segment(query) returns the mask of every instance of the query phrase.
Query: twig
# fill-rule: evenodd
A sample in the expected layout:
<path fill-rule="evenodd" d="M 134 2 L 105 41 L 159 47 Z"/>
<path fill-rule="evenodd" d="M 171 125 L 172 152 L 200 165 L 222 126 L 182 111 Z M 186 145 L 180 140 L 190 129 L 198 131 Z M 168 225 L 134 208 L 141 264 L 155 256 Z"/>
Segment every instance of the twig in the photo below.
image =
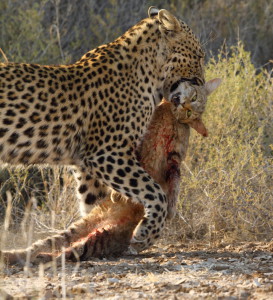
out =
<path fill-rule="evenodd" d="M 2 55 L 6 64 L 7 63 L 9 62 L 7 57 L 2 49 L 3 48 L 0 48 L 0 52 Z"/>
<path fill-rule="evenodd" d="M 61 44 L 61 40 L 59 26 L 60 26 L 59 23 L 59 8 L 60 0 L 55 0 L 55 4 L 56 20 L 56 24 L 51 27 L 55 28 L 57 37 L 58 44 L 61 56 L 63 61 L 64 61 L 65 58 Z"/>
<path fill-rule="evenodd" d="M 62 249 L 61 259 L 62 271 L 61 285 L 62 289 L 62 299 L 66 299 L 66 280 L 65 275 L 66 277 L 65 270 L 65 249 L 63 246 Z"/>
<path fill-rule="evenodd" d="M 1 232 L 0 245 L 0 249 L 3 249 L 5 245 L 7 238 L 7 232 L 8 232 L 11 219 L 12 203 L 12 197 L 10 192 L 8 190 L 7 192 L 7 207 L 4 222 L 4 229 L 2 233 Z M 4 256 L 0 255 L 0 272 L 4 264 L 3 257 Z"/>

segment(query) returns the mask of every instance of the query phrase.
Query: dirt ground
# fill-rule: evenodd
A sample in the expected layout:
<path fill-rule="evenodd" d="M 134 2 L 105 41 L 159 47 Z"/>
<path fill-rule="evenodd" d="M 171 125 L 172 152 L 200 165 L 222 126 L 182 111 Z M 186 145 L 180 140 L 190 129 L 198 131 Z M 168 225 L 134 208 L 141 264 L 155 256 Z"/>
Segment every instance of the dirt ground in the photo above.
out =
<path fill-rule="evenodd" d="M 225 299 L 229 300 L 242 299 L 273 299 L 273 242 L 267 244 L 257 243 L 240 244 L 235 246 L 229 245 L 220 245 L 213 247 L 195 244 L 190 246 L 178 244 L 165 246 L 157 246 L 139 255 L 125 255 L 119 258 L 87 261 L 79 263 L 68 262 L 56 268 L 51 267 L 45 268 L 41 266 L 32 266 L 27 270 L 17 266 L 5 268 L 0 275 L 0 299 L 50 299 L 54 298 L 89 299 L 203 299 Z"/>

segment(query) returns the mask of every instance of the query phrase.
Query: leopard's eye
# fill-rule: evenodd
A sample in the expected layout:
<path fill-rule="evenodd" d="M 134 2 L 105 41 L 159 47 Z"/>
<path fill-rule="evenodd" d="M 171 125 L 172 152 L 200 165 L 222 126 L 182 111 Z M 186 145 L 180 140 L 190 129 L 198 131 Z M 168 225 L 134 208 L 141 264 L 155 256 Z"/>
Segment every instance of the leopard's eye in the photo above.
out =
<path fill-rule="evenodd" d="M 187 110 L 187 112 L 186 113 L 188 119 L 192 114 L 192 111 L 191 110 Z"/>
<path fill-rule="evenodd" d="M 197 99 L 197 94 L 196 94 L 192 97 L 191 102 L 195 102 Z"/>

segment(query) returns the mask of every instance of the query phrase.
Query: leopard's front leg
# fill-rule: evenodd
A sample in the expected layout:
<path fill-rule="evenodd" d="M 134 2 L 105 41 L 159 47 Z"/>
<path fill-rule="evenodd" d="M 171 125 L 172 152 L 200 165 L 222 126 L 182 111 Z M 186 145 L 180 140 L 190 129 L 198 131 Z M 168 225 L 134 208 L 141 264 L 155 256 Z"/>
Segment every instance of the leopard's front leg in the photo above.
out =
<path fill-rule="evenodd" d="M 86 168 L 83 168 L 74 170 L 74 175 L 77 182 L 77 191 L 79 203 L 80 212 L 82 216 L 86 216 L 94 207 L 96 205 L 108 198 L 112 190 L 101 182 L 101 181 L 91 175 L 91 173 L 86 171 Z"/>
<path fill-rule="evenodd" d="M 108 162 L 106 167 L 107 171 L 105 173 L 105 166 L 102 167 L 96 160 L 92 160 L 89 167 L 93 174 L 93 176 L 97 178 L 105 184 L 129 198 L 134 199 L 132 200 L 143 204 L 145 211 L 144 217 L 135 230 L 132 239 L 131 245 L 137 252 L 145 249 L 152 245 L 156 239 L 158 239 L 165 224 L 167 213 L 167 203 L 165 194 L 162 189 L 142 167 L 135 157 L 129 155 L 118 157 L 116 152 L 104 154 L 105 161 Z"/>

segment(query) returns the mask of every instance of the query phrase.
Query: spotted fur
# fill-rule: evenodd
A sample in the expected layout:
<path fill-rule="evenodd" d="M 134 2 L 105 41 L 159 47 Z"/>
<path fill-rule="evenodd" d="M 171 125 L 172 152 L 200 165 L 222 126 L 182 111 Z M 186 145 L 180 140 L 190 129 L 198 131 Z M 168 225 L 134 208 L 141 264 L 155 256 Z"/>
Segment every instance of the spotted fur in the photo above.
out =
<path fill-rule="evenodd" d="M 180 21 L 167 11 L 153 8 L 149 12 L 149 17 L 141 21 L 113 42 L 99 47 L 87 53 L 73 65 L 45 66 L 34 64 L 0 63 L 0 160 L 13 164 L 36 164 L 73 165 L 77 167 L 78 192 L 83 215 L 87 213 L 98 200 L 107 197 L 112 189 L 143 204 L 145 208 L 145 215 L 134 234 L 133 243 L 138 242 L 140 250 L 148 247 L 159 237 L 166 220 L 167 212 L 166 197 L 162 189 L 142 167 L 136 158 L 135 151 L 138 142 L 145 131 L 155 108 L 163 96 L 168 100 L 172 91 L 180 86 L 181 77 L 201 85 L 204 83 L 203 70 L 203 60 L 204 54 L 199 42 L 185 22 Z"/>
<path fill-rule="evenodd" d="M 44 263 L 50 261 L 54 256 L 58 261 L 61 257 L 60 254 L 64 251 L 66 259 L 71 260 L 85 260 L 95 257 L 99 257 L 119 255 L 128 248 L 133 231 L 143 216 L 144 215 L 143 206 L 135 203 L 123 197 L 118 192 L 112 192 L 111 195 L 98 205 L 94 207 L 88 215 L 71 225 L 67 230 L 63 231 L 56 235 L 35 242 L 27 248 L 23 249 L 0 251 L 0 258 L 7 264 L 12 264 L 19 263 L 23 265 L 28 261 L 32 263 Z M 163 100 L 156 109 L 148 128 L 137 149 L 137 156 L 142 165 L 145 169 L 160 185 L 166 194 L 168 206 L 168 217 L 174 216 L 179 191 L 180 173 L 180 163 L 185 157 L 188 146 L 190 129 L 188 125 L 183 122 L 189 118 L 183 114 L 184 108 Z M 174 112 L 178 113 L 179 110 L 182 114 L 176 114 L 180 119 L 176 118 Z M 134 250 L 138 250 L 138 244 L 134 244 Z"/>
<path fill-rule="evenodd" d="M 66 259 L 77 259 L 84 260 L 96 257 L 119 255 L 128 248 L 130 238 L 133 231 L 143 216 L 143 206 L 135 203 L 116 192 L 112 192 L 110 196 L 93 209 L 88 215 L 72 225 L 66 230 L 54 236 L 36 242 L 26 249 L 6 251 L 0 251 L 0 255 L 6 264 L 13 264 L 18 263 L 25 264 L 28 257 L 30 262 L 46 262 L 55 256 L 59 259 L 64 247 Z M 189 126 L 196 128 L 195 124 L 200 122 L 208 94 L 212 92 L 220 83 L 219 79 L 215 79 L 208 82 L 203 87 L 198 87 L 185 83 L 174 96 L 173 103 L 163 100 L 157 107 L 147 130 L 136 150 L 137 156 L 142 166 L 160 185 L 167 196 L 168 218 L 172 218 L 176 211 L 176 205 L 178 198 L 180 183 L 180 165 L 185 157 L 189 141 Z M 134 250 L 141 250 L 142 245 L 134 244 Z M 190 118 L 187 111 L 192 111 Z M 180 104 L 176 103 L 178 95 Z M 198 130 L 200 126 L 196 130 L 203 135 L 203 132 Z"/>

